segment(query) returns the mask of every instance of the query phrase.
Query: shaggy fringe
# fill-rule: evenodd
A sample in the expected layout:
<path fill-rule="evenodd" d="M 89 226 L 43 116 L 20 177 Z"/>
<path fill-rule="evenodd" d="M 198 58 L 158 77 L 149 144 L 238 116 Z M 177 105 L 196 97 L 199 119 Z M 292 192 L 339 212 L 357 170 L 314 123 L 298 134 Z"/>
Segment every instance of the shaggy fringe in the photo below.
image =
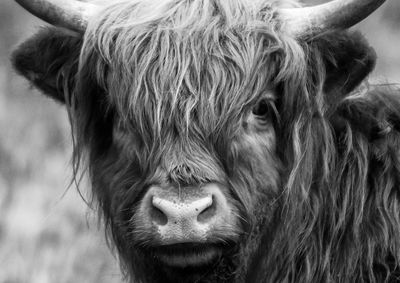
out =
<path fill-rule="evenodd" d="M 240 117 L 268 90 L 277 88 L 281 90 L 276 102 L 282 125 L 277 129 L 278 151 L 283 164 L 281 196 L 277 200 L 280 208 L 277 212 L 276 231 L 272 243 L 261 242 L 256 258 L 246 268 L 249 274 L 237 276 L 242 281 L 245 275 L 248 282 L 389 282 L 395 279 L 400 257 L 399 173 L 400 165 L 398 154 L 399 136 L 400 102 L 397 90 L 367 86 L 340 100 L 334 112 L 330 112 L 323 88 L 326 75 L 322 56 L 312 45 L 298 42 L 283 33 L 276 18 L 276 9 L 281 5 L 297 5 L 288 1 L 247 1 L 189 0 L 171 1 L 119 1 L 108 6 L 99 17 L 91 21 L 85 36 L 80 59 L 76 100 L 70 103 L 76 136 L 76 169 L 86 146 L 90 149 L 89 164 L 96 163 L 96 159 L 103 154 L 101 149 L 108 148 L 112 141 L 98 141 L 93 129 L 104 131 L 104 122 L 111 129 L 115 127 L 132 130 L 145 148 L 146 154 L 130 156 L 148 168 L 153 167 L 142 156 L 156 156 L 165 145 L 174 143 L 165 129 L 176 127 L 182 141 L 191 143 L 189 136 L 205 142 L 224 132 L 227 141 L 236 135 L 240 125 L 230 125 L 231 121 L 240 121 Z M 95 192 L 108 226 L 120 251 L 126 247 L 115 237 L 113 213 L 116 209 L 106 198 L 107 193 Z M 122 164 L 128 160 L 118 156 L 110 160 L 110 167 L 119 165 L 123 172 L 107 171 L 116 186 L 129 182 L 125 175 L 134 168 Z M 250 218 L 251 195 L 255 192 L 238 192 L 239 202 Z M 114 110 L 119 118 L 118 123 L 112 119 Z M 205 112 L 205 109 L 215 109 L 215 113 Z M 208 154 L 211 149 L 197 149 Z M 134 272 L 126 265 L 127 273 Z"/>

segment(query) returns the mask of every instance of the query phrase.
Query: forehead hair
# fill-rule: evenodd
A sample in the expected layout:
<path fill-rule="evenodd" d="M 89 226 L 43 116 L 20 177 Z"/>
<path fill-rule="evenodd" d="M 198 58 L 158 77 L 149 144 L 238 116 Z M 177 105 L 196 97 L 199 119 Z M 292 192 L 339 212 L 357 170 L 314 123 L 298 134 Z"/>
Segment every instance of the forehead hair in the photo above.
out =
<path fill-rule="evenodd" d="M 178 131 L 187 131 L 193 123 L 204 130 L 213 131 L 231 121 L 236 121 L 243 111 L 277 84 L 289 78 L 299 77 L 305 65 L 302 50 L 295 41 L 288 38 L 279 30 L 280 24 L 276 17 L 277 1 L 233 0 L 141 0 L 139 1 L 118 1 L 108 6 L 90 23 L 85 36 L 83 49 L 81 55 L 81 70 L 89 67 L 95 76 L 96 83 L 104 89 L 109 103 L 114 107 L 123 123 L 134 123 L 137 129 L 151 128 L 155 135 L 159 136 L 163 129 L 178 128 Z"/>

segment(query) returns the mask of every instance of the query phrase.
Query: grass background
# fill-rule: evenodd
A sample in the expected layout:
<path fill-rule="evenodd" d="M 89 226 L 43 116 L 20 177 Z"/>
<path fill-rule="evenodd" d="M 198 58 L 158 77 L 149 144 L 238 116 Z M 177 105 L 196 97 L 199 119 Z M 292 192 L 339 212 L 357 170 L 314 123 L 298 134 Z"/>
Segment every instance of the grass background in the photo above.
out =
<path fill-rule="evenodd" d="M 33 33 L 43 23 L 28 14 L 13 1 L 4 0 L 0 2 L 0 283 L 44 283 L 51 282 L 64 283 L 68 282 L 107 283 L 122 282 L 118 266 L 105 244 L 102 228 L 96 221 L 96 213 L 89 210 L 74 188 L 67 189 L 71 177 L 70 158 L 72 149 L 66 113 L 62 106 L 56 104 L 29 87 L 25 80 L 17 76 L 10 66 L 9 55 L 16 44 Z M 362 31 L 376 50 L 378 55 L 378 65 L 370 80 L 376 82 L 400 82 L 400 1 L 388 0 L 385 6 L 361 24 L 356 27 Z M 327 1 L 312 0 L 305 3 L 319 3 Z"/>

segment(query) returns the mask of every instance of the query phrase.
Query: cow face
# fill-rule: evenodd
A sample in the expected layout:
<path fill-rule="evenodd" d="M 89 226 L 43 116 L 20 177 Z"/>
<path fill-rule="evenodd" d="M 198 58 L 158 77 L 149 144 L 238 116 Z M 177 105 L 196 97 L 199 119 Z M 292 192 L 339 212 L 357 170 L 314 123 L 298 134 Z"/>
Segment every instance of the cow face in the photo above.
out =
<path fill-rule="evenodd" d="M 125 271 L 138 281 L 155 282 L 229 281 L 242 279 L 256 252 L 267 251 L 279 226 L 282 202 L 300 160 L 298 142 L 306 137 L 299 135 L 299 121 L 309 114 L 311 121 L 322 105 L 333 110 L 335 102 L 354 88 L 373 67 L 374 55 L 359 35 L 327 34 L 311 43 L 299 42 L 280 30 L 271 7 L 246 6 L 243 0 L 233 4 L 220 3 L 211 7 L 200 5 L 203 1 L 181 3 L 171 7 L 169 1 L 158 7 L 127 1 L 106 11 L 90 24 L 83 38 L 55 29 L 44 30 L 20 46 L 13 56 L 14 64 L 18 70 L 48 95 L 65 104 L 71 116 L 76 145 L 77 166 L 82 156 L 87 156 L 95 200 L 120 256 Z"/>
<path fill-rule="evenodd" d="M 253 32 L 221 31 L 216 28 L 209 35 L 200 27 L 187 37 L 174 28 L 161 28 L 165 23 L 142 25 L 134 35 L 131 28 L 113 33 L 99 33 L 100 26 L 93 27 L 93 33 L 88 33 L 81 53 L 87 62 L 82 61 L 80 75 L 92 81 L 78 84 L 79 93 L 86 93 L 91 99 L 78 99 L 77 103 L 82 107 L 80 128 L 89 121 L 86 113 L 103 113 L 96 123 L 100 128 L 89 126 L 83 135 L 84 144 L 89 144 L 93 186 L 107 219 L 112 219 L 113 236 L 121 254 L 136 275 L 138 270 L 155 268 L 155 274 L 164 274 L 172 280 L 192 280 L 205 274 L 219 277 L 223 269 L 231 270 L 230 280 L 242 260 L 241 254 L 250 251 L 248 238 L 256 238 L 261 227 L 270 225 L 278 190 L 280 162 L 276 154 L 275 126 L 279 120 L 276 104 L 277 95 L 272 79 L 276 70 L 271 62 L 278 55 L 264 53 L 265 47 L 270 46 L 271 50 L 280 48 L 271 36 Z M 145 267 L 137 267 L 137 258 L 146 260 Z M 88 108 L 101 104 L 108 105 L 106 110 Z M 105 124 L 109 124 L 108 139 L 105 143 Z M 100 39 L 105 43 L 100 46 L 96 44 Z"/>
<path fill-rule="evenodd" d="M 267 65 L 261 47 L 255 45 L 251 50 L 243 50 L 235 60 L 247 60 L 249 70 L 244 77 L 239 62 L 231 62 L 216 52 L 211 56 L 196 58 L 200 53 L 193 49 L 190 60 L 208 60 L 207 65 L 200 66 L 203 78 L 191 79 L 198 72 L 193 65 L 183 72 L 177 73 L 177 66 L 169 66 L 186 58 L 138 56 L 134 59 L 144 62 L 125 62 L 124 67 L 133 66 L 122 79 L 114 68 L 122 62 L 103 65 L 101 57 L 86 46 L 91 62 L 85 62 L 80 72 L 79 93 L 85 94 L 78 100 L 73 97 L 63 97 L 59 91 L 55 91 L 57 100 L 65 102 L 70 110 L 83 143 L 89 154 L 89 163 L 94 192 L 122 258 L 130 265 L 126 269 L 146 270 L 150 267 L 167 274 L 182 274 L 182 278 L 188 278 L 188 271 L 197 277 L 212 269 L 234 269 L 241 258 L 233 258 L 247 248 L 248 238 L 271 218 L 278 189 L 280 163 L 275 151 L 276 143 L 275 126 L 279 119 L 275 103 L 277 93 L 268 86 Z M 25 43 L 15 57 L 17 65 L 33 58 L 28 52 L 36 52 L 36 47 L 51 56 L 63 48 L 69 53 L 74 47 L 81 48 L 81 40 L 63 35 L 57 30 L 44 30 L 30 42 Z M 139 88 L 135 78 L 143 77 L 142 84 L 152 79 L 158 82 L 148 92 L 146 86 Z M 36 85 L 45 84 L 48 89 L 48 78 L 41 79 L 39 72 L 35 72 Z M 104 77 L 95 77 L 94 73 L 97 67 L 105 68 Z M 135 67 L 148 60 L 156 60 L 145 68 L 140 69 Z M 72 75 L 66 82 L 74 87 L 76 77 Z M 167 50 L 168 54 L 182 52 L 178 49 Z M 254 53 L 260 59 L 244 58 Z M 52 78 L 52 89 L 56 90 L 58 86 Z M 142 50 L 152 49 L 150 41 Z M 192 83 L 198 83 L 195 89 L 190 89 Z M 259 69 L 257 77 L 253 73 L 253 69 Z M 181 76 L 187 76 L 183 81 L 176 80 Z M 56 43 L 60 48 L 45 43 Z M 166 84 L 162 92 L 157 89 Z M 121 82 L 124 78 L 131 81 Z M 139 258 L 142 266 L 138 267 Z"/>

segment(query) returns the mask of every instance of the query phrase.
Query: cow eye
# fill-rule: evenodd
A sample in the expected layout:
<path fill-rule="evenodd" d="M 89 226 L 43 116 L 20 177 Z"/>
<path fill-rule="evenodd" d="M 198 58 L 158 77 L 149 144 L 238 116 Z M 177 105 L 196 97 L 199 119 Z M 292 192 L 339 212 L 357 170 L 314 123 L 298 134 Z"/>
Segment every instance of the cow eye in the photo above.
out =
<path fill-rule="evenodd" d="M 260 118 L 268 118 L 268 117 L 270 114 L 270 105 L 267 100 L 263 99 L 252 109 L 252 113 L 256 116 Z"/>

